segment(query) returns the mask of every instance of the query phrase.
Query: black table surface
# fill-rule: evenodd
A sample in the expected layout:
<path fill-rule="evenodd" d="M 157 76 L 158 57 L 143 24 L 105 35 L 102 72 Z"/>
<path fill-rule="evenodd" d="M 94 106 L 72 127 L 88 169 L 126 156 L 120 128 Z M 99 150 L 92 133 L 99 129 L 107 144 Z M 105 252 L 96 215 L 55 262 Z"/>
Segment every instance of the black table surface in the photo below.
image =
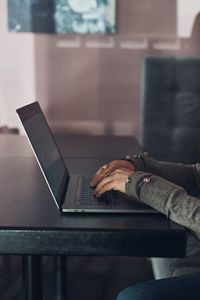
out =
<path fill-rule="evenodd" d="M 151 215 L 141 214 L 71 214 L 61 215 L 54 202 L 39 168 L 30 150 L 25 138 L 20 136 L 1 136 L 0 141 L 0 235 L 0 253 L 17 254 L 36 254 L 49 255 L 53 254 L 80 255 L 108 255 L 170 257 L 180 257 L 185 255 L 187 236 L 184 228 L 176 224 L 160 214 Z M 97 146 L 98 139 L 86 138 L 82 139 L 73 137 L 74 147 L 66 147 L 66 142 L 71 140 L 67 136 L 62 143 L 57 140 L 63 154 L 68 157 L 65 161 L 70 172 L 93 172 L 104 163 L 109 161 L 112 155 L 110 141 L 102 138 Z M 128 145 L 125 150 L 120 143 L 118 148 L 113 149 L 113 158 L 123 155 L 123 151 L 133 150 L 135 153 L 140 147 L 135 139 L 123 139 L 123 144 Z M 101 151 L 102 143 L 111 150 L 106 159 L 105 152 Z M 87 158 L 88 152 L 86 145 L 90 145 L 91 158 Z M 83 140 L 85 144 L 84 147 L 80 146 Z M 92 151 L 96 147 L 99 152 Z M 93 142 L 96 146 L 92 149 Z M 117 136 L 115 142 L 117 143 Z"/>
<path fill-rule="evenodd" d="M 121 158 L 128 154 L 133 153 L 140 151 L 140 147 L 138 142 L 136 138 L 131 136 L 99 136 L 77 135 L 56 135 L 55 139 L 64 157 L 71 158 L 108 158 L 112 159 Z M 8 135 L 4 134 L 0 136 L 0 157 L 17 157 L 32 157 L 33 155 L 29 143 L 24 135 Z"/>

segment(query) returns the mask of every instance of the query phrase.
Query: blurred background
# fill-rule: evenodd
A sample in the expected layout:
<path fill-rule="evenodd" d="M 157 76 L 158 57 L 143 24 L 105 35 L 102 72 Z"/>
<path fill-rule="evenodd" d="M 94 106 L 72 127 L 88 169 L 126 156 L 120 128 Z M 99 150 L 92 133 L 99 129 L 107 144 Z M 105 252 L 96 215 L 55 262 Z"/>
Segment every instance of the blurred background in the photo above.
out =
<path fill-rule="evenodd" d="M 174 56 L 198 57 L 200 53 L 200 0 L 70 0 L 0 0 L 0 132 L 23 133 L 19 120 L 15 111 L 17 108 L 37 100 L 44 111 L 50 125 L 56 135 L 64 135 L 68 134 L 98 136 L 108 136 L 109 141 L 111 136 L 132 136 L 140 137 L 141 111 L 141 73 L 143 61 L 147 55 L 162 56 Z M 70 257 L 68 261 L 70 294 L 70 299 L 105 299 L 114 300 L 119 290 L 134 283 L 146 280 L 153 279 L 150 261 L 142 258 L 116 258 L 104 257 L 92 258 Z M 22 288 L 20 276 L 21 262 L 19 256 L 11 260 L 7 257 L 0 256 L 0 295 L 0 299 L 22 299 Z M 82 6 L 83 2 L 94 7 L 98 4 L 100 16 L 102 4 L 112 3 L 114 10 L 110 10 L 108 19 L 113 21 L 105 26 L 100 22 L 100 32 L 95 32 L 95 23 L 79 23 L 78 15 L 74 26 L 68 21 L 69 33 L 64 33 L 67 19 L 63 17 L 70 7 L 78 13 L 82 10 L 87 21 L 94 17 L 87 5 Z M 45 299 L 52 299 L 53 265 L 52 257 L 45 257 Z M 180 159 L 180 153 L 185 154 L 185 160 L 181 157 L 182 161 L 188 162 L 187 150 L 189 145 L 194 148 L 189 153 L 192 160 L 196 159 L 194 152 L 199 154 L 200 142 L 198 148 L 196 136 L 189 127 L 188 136 L 194 138 L 194 144 L 183 141 L 184 151 L 181 152 L 179 146 L 174 148 Z M 189 110 L 192 122 L 194 111 L 199 115 L 199 105 L 195 106 L 199 96 L 199 86 L 197 91 L 192 91 L 196 98 L 187 102 L 194 110 Z M 166 157 L 166 153 L 160 150 L 162 145 L 169 152 L 165 144 L 160 142 L 158 149 L 160 153 Z M 199 132 L 199 127 L 192 123 L 192 128 Z M 150 140 L 149 144 L 158 144 Z M 94 33 L 87 32 L 88 28 Z M 183 115 L 186 111 L 183 106 Z M 181 138 L 176 142 L 180 144 Z"/>
<path fill-rule="evenodd" d="M 16 24 L 15 31 L 9 31 L 8 23 L 8 5 L 7 0 L 0 0 L 0 120 L 0 126 L 16 127 L 22 130 L 15 112 L 16 108 L 34 101 L 39 101 L 46 114 L 51 127 L 56 132 L 65 134 L 70 133 L 97 135 L 132 135 L 139 136 L 140 124 L 140 114 L 141 66 L 144 56 L 151 54 L 159 56 L 166 55 L 176 56 L 181 55 L 192 56 L 199 55 L 200 38 L 199 33 L 199 24 L 200 0 L 116 0 L 116 33 L 104 34 L 85 34 L 69 33 L 65 34 L 45 33 L 19 32 L 20 24 Z M 35 1 L 29 1 L 37 11 L 41 9 L 40 3 L 45 1 Z M 52 25 L 46 14 L 45 29 Z"/>

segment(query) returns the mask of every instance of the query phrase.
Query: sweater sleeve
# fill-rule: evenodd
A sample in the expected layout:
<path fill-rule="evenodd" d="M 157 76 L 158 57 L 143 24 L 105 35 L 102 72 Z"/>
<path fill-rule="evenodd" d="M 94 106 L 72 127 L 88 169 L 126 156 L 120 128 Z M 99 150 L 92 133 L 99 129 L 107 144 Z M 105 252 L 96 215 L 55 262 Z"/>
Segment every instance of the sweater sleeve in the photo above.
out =
<path fill-rule="evenodd" d="M 132 162 L 134 166 L 136 171 L 143 171 L 157 175 L 171 182 L 184 188 L 190 195 L 195 196 L 200 196 L 200 176 L 197 170 L 200 164 L 193 165 L 177 163 L 163 162 L 157 161 L 143 154 L 137 154 L 132 156 L 127 156 L 126 159 Z"/>
<path fill-rule="evenodd" d="M 160 212 L 164 214 L 169 218 L 179 224 L 184 226 L 193 231 L 200 234 L 200 199 L 189 195 L 184 188 L 179 186 L 160 177 L 151 173 L 147 173 L 139 171 L 135 171 L 130 177 L 130 182 L 126 184 L 126 193 L 130 196 L 134 196 L 140 201 L 154 208 Z"/>

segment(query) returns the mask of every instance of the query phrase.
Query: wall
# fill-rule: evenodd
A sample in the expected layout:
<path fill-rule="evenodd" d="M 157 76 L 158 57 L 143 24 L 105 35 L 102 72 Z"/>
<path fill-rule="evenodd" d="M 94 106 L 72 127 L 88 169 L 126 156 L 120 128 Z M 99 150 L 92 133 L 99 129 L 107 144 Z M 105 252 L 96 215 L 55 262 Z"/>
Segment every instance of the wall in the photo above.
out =
<path fill-rule="evenodd" d="M 17 107 L 35 99 L 36 92 L 35 75 L 35 64 L 34 41 L 34 34 L 14 34 L 8 33 L 7 24 L 7 1 L 1 0 L 0 3 L 0 125 L 19 126 L 19 123 L 15 111 Z"/>
<path fill-rule="evenodd" d="M 112 36 L 88 35 L 64 35 L 21 33 L 7 33 L 7 9 L 6 0 L 0 0 L 0 39 L 1 43 L 0 54 L 0 125 L 20 126 L 15 113 L 15 108 L 37 99 L 41 104 L 53 129 L 63 133 L 72 132 L 105 135 L 139 135 L 140 105 L 140 89 L 141 67 L 144 56 L 148 54 L 163 55 L 195 55 L 199 54 L 198 46 L 191 46 L 191 37 L 183 32 L 191 32 L 192 28 L 190 18 L 190 31 L 182 26 L 183 22 L 183 16 L 187 10 L 188 1 L 179 0 L 177 4 L 175 0 L 117 0 L 117 34 Z M 200 8 L 200 4 L 196 0 L 192 0 L 189 5 L 194 7 L 191 11 L 193 20 Z"/>

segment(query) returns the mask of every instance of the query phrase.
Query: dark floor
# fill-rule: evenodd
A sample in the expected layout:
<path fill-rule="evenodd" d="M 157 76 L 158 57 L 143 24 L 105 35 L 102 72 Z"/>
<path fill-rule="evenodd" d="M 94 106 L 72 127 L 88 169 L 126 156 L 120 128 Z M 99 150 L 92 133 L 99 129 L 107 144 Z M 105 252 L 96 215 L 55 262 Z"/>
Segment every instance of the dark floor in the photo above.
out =
<path fill-rule="evenodd" d="M 139 282 L 153 279 L 153 276 L 149 260 L 141 258 L 109 257 L 68 257 L 67 262 L 67 280 L 66 284 L 67 292 L 67 300 L 115 300 L 117 294 L 121 289 Z M 0 256 L 0 300 L 24 300 L 21 276 L 21 256 Z M 51 257 L 44 257 L 43 261 L 44 267 L 44 300 L 51 300 L 55 299 L 54 294 L 54 259 Z"/>

